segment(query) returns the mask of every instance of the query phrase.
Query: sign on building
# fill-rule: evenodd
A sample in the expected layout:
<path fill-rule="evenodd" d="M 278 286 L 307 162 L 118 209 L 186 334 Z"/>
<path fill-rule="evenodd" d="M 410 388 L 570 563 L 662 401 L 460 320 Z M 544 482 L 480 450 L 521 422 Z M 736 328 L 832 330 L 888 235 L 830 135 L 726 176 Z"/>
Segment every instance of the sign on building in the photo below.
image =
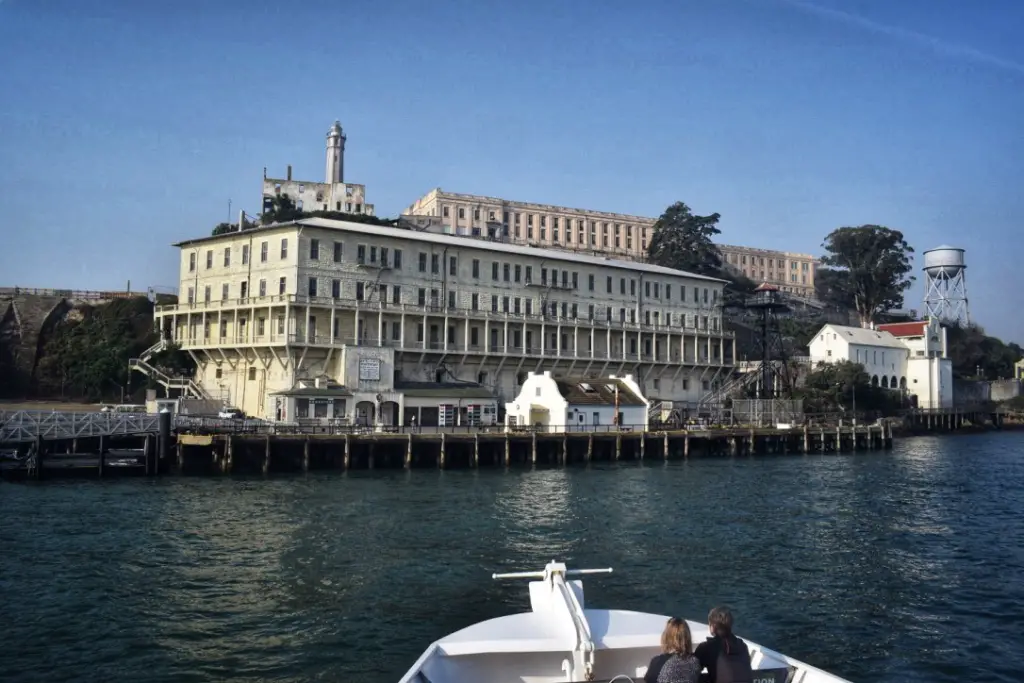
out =
<path fill-rule="evenodd" d="M 358 375 L 360 381 L 380 381 L 380 371 L 381 363 L 380 359 L 373 359 L 363 358 L 359 360 L 359 368 Z"/>

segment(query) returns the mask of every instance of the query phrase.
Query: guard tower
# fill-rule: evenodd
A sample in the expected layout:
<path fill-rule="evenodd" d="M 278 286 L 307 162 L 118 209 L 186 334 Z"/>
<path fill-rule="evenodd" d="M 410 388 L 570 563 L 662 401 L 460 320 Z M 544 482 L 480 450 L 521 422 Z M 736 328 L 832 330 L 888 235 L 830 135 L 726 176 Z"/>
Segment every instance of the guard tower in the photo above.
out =
<path fill-rule="evenodd" d="M 758 343 L 761 359 L 757 389 L 757 398 L 762 399 L 777 398 L 791 389 L 788 366 L 778 315 L 790 311 L 789 306 L 782 300 L 779 288 L 765 282 L 755 289 L 753 294 L 744 302 L 744 307 L 758 318 Z"/>
<path fill-rule="evenodd" d="M 326 176 L 325 183 L 330 184 L 344 183 L 344 155 L 346 139 L 339 121 L 336 120 L 328 131 L 326 138 Z"/>
<path fill-rule="evenodd" d="M 927 315 L 948 323 L 965 325 L 970 323 L 965 275 L 966 265 L 964 256 L 965 250 L 947 245 L 943 245 L 924 252 L 925 293 L 924 302 Z"/>

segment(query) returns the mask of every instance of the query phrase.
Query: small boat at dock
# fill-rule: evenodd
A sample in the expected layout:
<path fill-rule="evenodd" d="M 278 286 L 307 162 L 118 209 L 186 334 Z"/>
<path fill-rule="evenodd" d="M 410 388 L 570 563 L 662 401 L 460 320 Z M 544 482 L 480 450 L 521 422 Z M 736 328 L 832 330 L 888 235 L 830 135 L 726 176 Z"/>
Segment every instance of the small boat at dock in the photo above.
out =
<path fill-rule="evenodd" d="M 531 611 L 486 620 L 450 634 L 431 644 L 398 683 L 580 683 L 591 681 L 601 683 L 642 681 L 652 657 L 661 652 L 661 636 L 669 616 L 625 610 L 585 608 L 582 579 L 572 577 L 611 573 L 612 569 L 567 569 L 564 563 L 551 562 L 541 571 L 494 574 L 493 579 L 536 579 L 528 583 Z M 844 679 L 744 639 L 750 651 L 754 683 L 851 683 Z M 695 645 L 709 636 L 707 624 L 687 621 Z"/>

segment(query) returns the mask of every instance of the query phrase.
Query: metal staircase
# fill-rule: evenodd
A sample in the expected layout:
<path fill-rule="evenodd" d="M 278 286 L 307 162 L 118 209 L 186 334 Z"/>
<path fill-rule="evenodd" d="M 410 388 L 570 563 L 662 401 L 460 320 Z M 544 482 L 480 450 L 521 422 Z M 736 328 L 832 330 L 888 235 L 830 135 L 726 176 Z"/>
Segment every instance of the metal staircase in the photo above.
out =
<path fill-rule="evenodd" d="M 145 350 L 139 358 L 129 360 L 129 368 L 155 380 L 159 384 L 169 393 L 175 390 L 185 397 L 209 400 L 214 398 L 191 378 L 183 376 L 175 377 L 169 375 L 149 363 L 152 357 L 168 347 L 167 339 L 161 338 L 157 343 Z"/>

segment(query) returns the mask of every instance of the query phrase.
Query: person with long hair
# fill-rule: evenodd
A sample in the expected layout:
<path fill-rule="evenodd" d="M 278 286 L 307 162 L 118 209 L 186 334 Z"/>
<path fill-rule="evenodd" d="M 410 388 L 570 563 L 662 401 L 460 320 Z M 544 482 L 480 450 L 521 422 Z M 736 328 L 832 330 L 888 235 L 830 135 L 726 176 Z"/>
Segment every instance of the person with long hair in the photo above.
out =
<path fill-rule="evenodd" d="M 700 668 L 699 662 L 693 654 L 693 646 L 691 633 L 688 624 L 681 618 L 674 617 L 668 620 L 661 638 L 662 653 L 652 658 L 644 677 L 645 683 L 698 683 Z"/>
<path fill-rule="evenodd" d="M 694 652 L 695 658 L 699 661 L 698 670 L 706 669 L 708 673 L 700 675 L 700 683 L 753 683 L 751 660 L 747 644 L 732 634 L 733 616 L 727 607 L 715 607 L 709 612 L 708 621 L 710 635 L 706 641 L 698 645 Z"/>

